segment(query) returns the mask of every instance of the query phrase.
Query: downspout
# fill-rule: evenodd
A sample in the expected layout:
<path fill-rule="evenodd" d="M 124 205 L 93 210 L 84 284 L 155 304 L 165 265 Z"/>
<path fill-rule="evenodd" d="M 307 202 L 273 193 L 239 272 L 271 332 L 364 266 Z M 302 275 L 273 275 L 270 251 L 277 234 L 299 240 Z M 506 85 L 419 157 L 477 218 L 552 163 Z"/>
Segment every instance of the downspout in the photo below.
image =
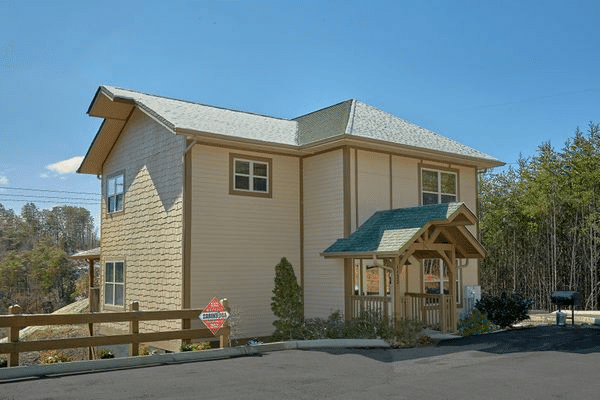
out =
<path fill-rule="evenodd" d="M 193 138 L 191 143 L 186 147 L 183 153 L 183 157 L 185 157 L 189 151 L 190 151 L 193 146 L 197 144 L 198 140 L 195 138 Z"/>

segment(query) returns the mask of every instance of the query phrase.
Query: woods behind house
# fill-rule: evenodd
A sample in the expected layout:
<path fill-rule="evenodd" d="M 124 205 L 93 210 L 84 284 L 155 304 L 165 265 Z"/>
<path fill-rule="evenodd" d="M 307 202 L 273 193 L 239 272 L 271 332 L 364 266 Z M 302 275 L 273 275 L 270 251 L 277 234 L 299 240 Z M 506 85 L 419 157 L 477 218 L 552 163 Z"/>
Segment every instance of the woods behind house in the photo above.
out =
<path fill-rule="evenodd" d="M 20 216 L 0 204 L 0 314 L 4 314 L 11 304 L 18 303 L 26 313 L 50 312 L 74 301 L 77 294 L 84 294 L 88 283 L 80 276 L 87 273 L 86 262 L 76 262 L 66 257 L 76 251 L 89 249 L 98 246 L 98 240 L 90 212 L 84 208 L 68 206 L 55 207 L 50 210 L 39 210 L 34 203 L 28 203 L 22 208 Z M 78 278 L 82 281 L 78 288 Z"/>
<path fill-rule="evenodd" d="M 599 309 L 600 284 L 598 265 L 600 258 L 600 125 L 590 123 L 586 132 L 578 130 L 559 152 L 549 143 L 543 143 L 534 157 L 520 160 L 517 166 L 500 173 L 489 173 L 482 175 L 480 191 L 480 221 L 482 241 L 488 252 L 488 257 L 482 262 L 481 281 L 483 290 L 492 293 L 517 291 L 533 299 L 535 308 L 550 308 L 549 296 L 553 290 L 578 290 L 583 296 L 582 306 L 587 309 Z"/>

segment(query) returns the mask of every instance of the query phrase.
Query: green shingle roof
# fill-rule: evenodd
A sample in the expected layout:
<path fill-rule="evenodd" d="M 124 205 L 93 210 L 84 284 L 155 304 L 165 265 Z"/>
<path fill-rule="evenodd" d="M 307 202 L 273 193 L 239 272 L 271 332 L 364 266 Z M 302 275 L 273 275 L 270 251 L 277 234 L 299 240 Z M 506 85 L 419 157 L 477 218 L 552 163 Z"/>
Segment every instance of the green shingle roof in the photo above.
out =
<path fill-rule="evenodd" d="M 377 212 L 347 238 L 339 239 L 322 253 L 324 255 L 342 253 L 375 253 L 398 252 L 413 239 L 418 232 L 428 223 L 432 221 L 438 221 L 442 222 L 450 219 L 465 203 L 448 203 L 381 211 Z"/>

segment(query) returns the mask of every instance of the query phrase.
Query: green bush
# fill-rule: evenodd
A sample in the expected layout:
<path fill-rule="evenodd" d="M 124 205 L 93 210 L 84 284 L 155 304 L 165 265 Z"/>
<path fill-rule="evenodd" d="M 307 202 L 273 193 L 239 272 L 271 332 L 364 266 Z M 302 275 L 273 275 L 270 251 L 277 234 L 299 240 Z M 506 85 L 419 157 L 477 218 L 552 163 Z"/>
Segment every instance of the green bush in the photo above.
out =
<path fill-rule="evenodd" d="M 57 363 L 68 362 L 73 361 L 73 358 L 69 355 L 57 350 L 48 351 L 40 352 L 40 362 L 43 364 L 52 364 Z"/>
<path fill-rule="evenodd" d="M 424 326 L 420 322 L 410 321 L 399 321 L 395 323 L 390 319 L 375 312 L 363 312 L 356 318 L 349 320 L 345 320 L 342 314 L 338 310 L 330 315 L 327 319 L 316 318 L 306 319 L 294 333 L 294 339 L 306 340 L 323 339 L 339 339 L 344 338 L 367 339 L 383 339 L 397 347 L 412 346 L 416 345 L 419 336 Z"/>
<path fill-rule="evenodd" d="M 279 318 L 272 323 L 276 329 L 272 336 L 274 340 L 280 340 L 293 339 L 301 325 L 303 317 L 302 290 L 299 286 L 292 266 L 284 256 L 275 268 L 274 286 L 271 307 L 272 313 Z"/>
<path fill-rule="evenodd" d="M 490 332 L 496 330 L 496 326 L 487 318 L 486 314 L 482 312 L 478 309 L 474 309 L 472 313 L 466 318 L 458 322 L 458 332 L 461 336 L 465 336 L 478 335 L 483 333 Z"/>
<path fill-rule="evenodd" d="M 182 343 L 180 347 L 180 351 L 182 352 L 193 351 L 200 351 L 210 349 L 210 343 L 206 342 L 203 342 L 199 343 Z"/>
<path fill-rule="evenodd" d="M 100 350 L 99 357 L 101 359 L 110 359 L 115 358 L 115 356 L 111 349 L 105 349 L 101 351 Z"/>
<path fill-rule="evenodd" d="M 484 294 L 480 300 L 476 303 L 475 308 L 486 314 L 487 318 L 496 325 L 502 328 L 510 327 L 514 324 L 524 320 L 529 319 L 528 311 L 531 307 L 531 301 L 518 293 L 514 293 L 508 294 L 504 292 L 499 296 L 493 296 Z"/>

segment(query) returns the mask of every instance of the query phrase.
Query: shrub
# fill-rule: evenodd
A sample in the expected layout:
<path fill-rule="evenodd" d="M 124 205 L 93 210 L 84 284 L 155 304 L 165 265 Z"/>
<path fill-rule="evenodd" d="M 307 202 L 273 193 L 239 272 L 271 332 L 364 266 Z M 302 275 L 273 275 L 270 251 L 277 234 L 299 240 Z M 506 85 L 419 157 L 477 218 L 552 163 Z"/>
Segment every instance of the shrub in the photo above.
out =
<path fill-rule="evenodd" d="M 6 357 L 0 355 L 0 368 L 7 367 L 8 365 L 8 361 Z"/>
<path fill-rule="evenodd" d="M 72 357 L 60 351 L 52 350 L 54 351 L 48 351 L 40 352 L 40 362 L 43 364 L 52 364 L 57 363 L 68 362 L 73 361 Z"/>
<path fill-rule="evenodd" d="M 330 315 L 327 319 L 316 318 L 306 319 L 294 333 L 294 338 L 303 340 L 324 339 L 329 339 L 342 338 L 347 336 L 346 333 L 347 329 L 346 322 L 340 312 L 336 311 Z"/>
<path fill-rule="evenodd" d="M 210 349 L 210 343 L 206 342 L 203 342 L 199 343 L 182 343 L 180 347 L 180 351 L 184 352 L 191 351 L 200 351 Z"/>
<path fill-rule="evenodd" d="M 474 309 L 470 315 L 466 318 L 458 322 L 458 332 L 461 336 L 465 336 L 478 335 L 487 332 L 495 331 L 496 327 L 487 317 L 486 314 L 482 312 L 478 309 Z"/>
<path fill-rule="evenodd" d="M 110 359 L 115 358 L 115 356 L 111 349 L 105 349 L 101 351 L 100 350 L 99 357 L 101 359 Z"/>
<path fill-rule="evenodd" d="M 499 296 L 485 295 L 476 303 L 475 308 L 485 313 L 488 319 L 493 323 L 502 328 L 509 327 L 516 323 L 529 318 L 528 311 L 531 307 L 531 300 L 527 299 L 523 296 L 517 293 L 508 294 L 504 292 Z"/>
<path fill-rule="evenodd" d="M 293 339 L 302 322 L 303 317 L 302 294 L 302 290 L 299 286 L 292 266 L 284 256 L 275 268 L 275 273 L 273 294 L 271 308 L 275 316 L 279 318 L 272 323 L 276 329 L 272 336 L 274 340 Z"/>
<path fill-rule="evenodd" d="M 340 312 L 336 311 L 330 315 L 327 319 L 315 318 L 305 320 L 295 332 L 295 338 L 307 340 L 318 339 L 337 339 L 341 338 L 372 339 L 379 338 L 385 340 L 395 347 L 414 346 L 423 328 L 422 323 L 413 321 L 399 321 L 395 323 L 390 319 L 375 312 L 364 312 L 354 319 L 346 320 Z"/>
<path fill-rule="evenodd" d="M 141 346 L 138 351 L 138 355 L 141 356 L 146 356 L 158 354 L 161 352 L 159 350 L 151 348 L 150 346 L 144 345 L 146 346 Z"/>

